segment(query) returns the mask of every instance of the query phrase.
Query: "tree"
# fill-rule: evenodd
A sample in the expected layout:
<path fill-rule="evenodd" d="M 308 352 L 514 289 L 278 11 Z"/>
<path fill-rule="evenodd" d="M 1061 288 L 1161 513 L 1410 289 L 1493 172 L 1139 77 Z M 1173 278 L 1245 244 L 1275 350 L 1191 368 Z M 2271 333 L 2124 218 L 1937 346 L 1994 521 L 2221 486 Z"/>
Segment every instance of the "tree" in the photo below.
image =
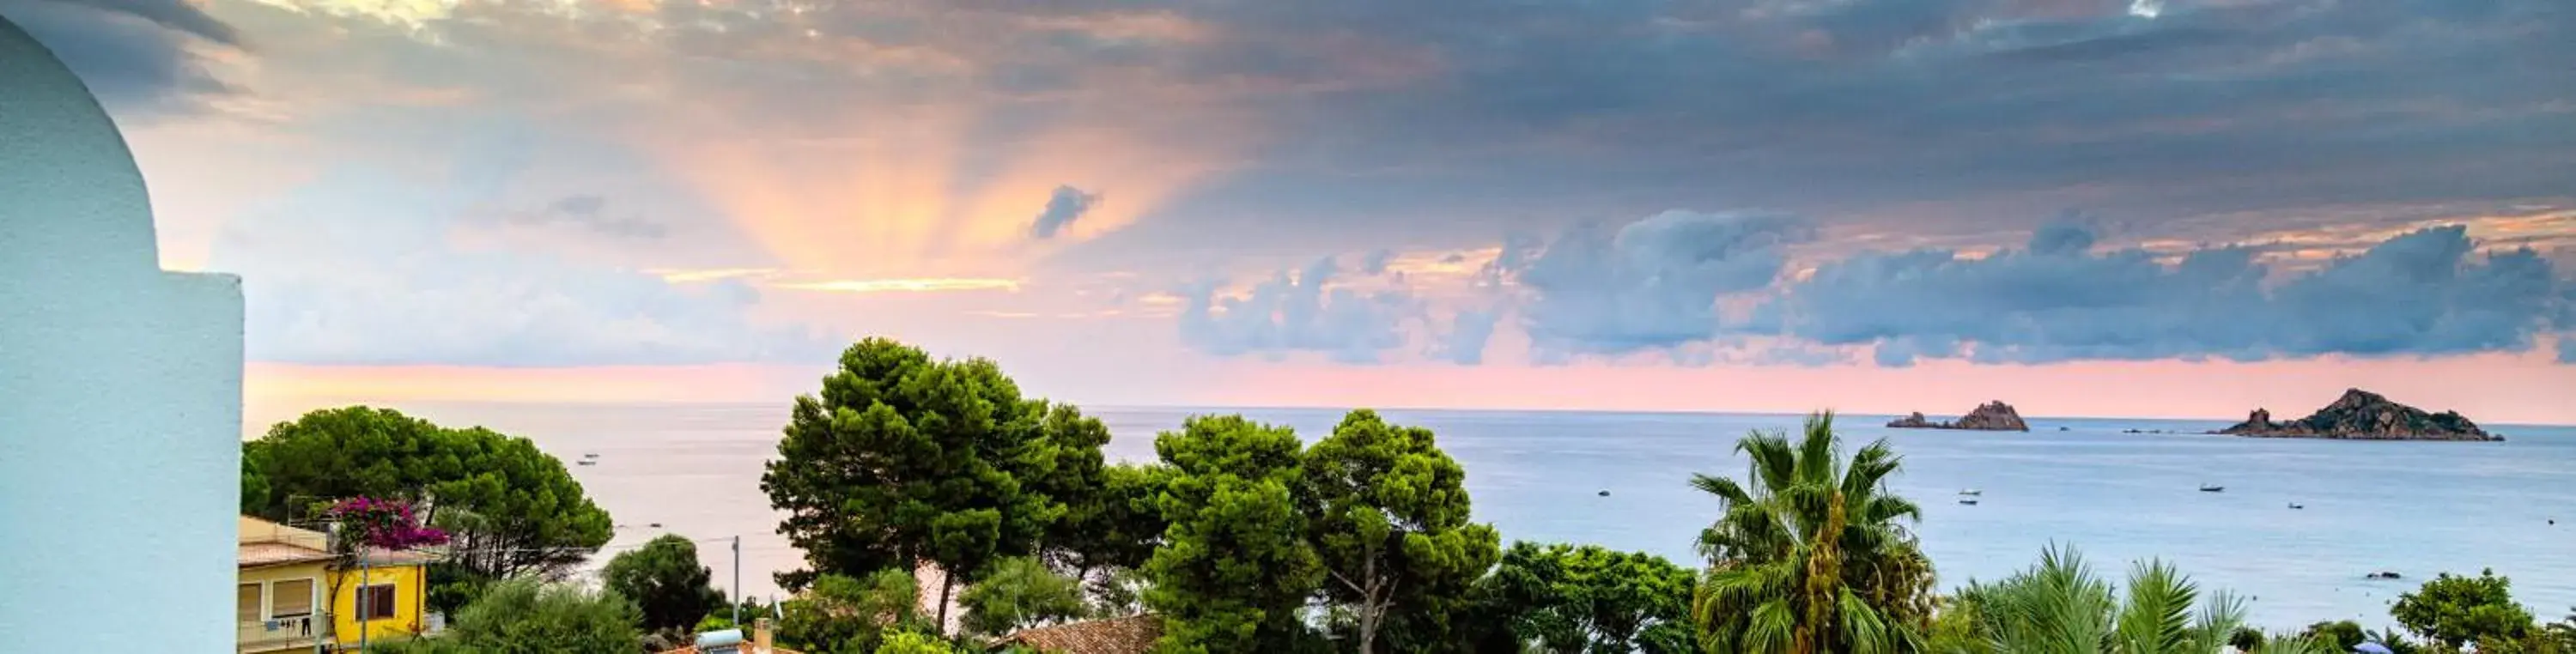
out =
<path fill-rule="evenodd" d="M 782 616 L 777 637 L 780 645 L 808 652 L 873 652 L 886 630 L 929 629 L 918 614 L 918 590 L 913 576 L 904 569 L 890 568 L 880 570 L 862 580 L 831 573 L 817 576 L 802 597 L 782 602 Z"/>
<path fill-rule="evenodd" d="M 636 602 L 643 613 L 643 626 L 649 631 L 676 631 L 693 627 L 711 612 L 725 604 L 723 593 L 712 586 L 710 569 L 700 564 L 695 543 L 676 534 L 664 534 L 646 543 L 643 547 L 616 555 L 603 570 L 604 585 L 609 589 Z"/>
<path fill-rule="evenodd" d="M 1930 615 L 1931 570 L 1905 525 L 1920 517 L 1917 506 L 1885 489 L 1885 480 L 1900 469 L 1900 458 L 1881 440 L 1863 448 L 1845 461 L 1828 411 L 1808 417 L 1801 440 L 1793 444 L 1784 434 L 1756 432 L 1740 440 L 1736 448 L 1751 459 L 1747 482 L 1696 474 L 1691 484 L 1723 502 L 1723 515 L 1702 533 L 1699 546 L 1711 566 L 1695 594 L 1694 611 L 1702 646 L 1710 652 L 1877 653 L 1895 651 Z"/>
<path fill-rule="evenodd" d="M 1494 572 L 1476 584 L 1485 601 L 1504 610 L 1484 616 L 1509 630 L 1511 643 L 1535 643 L 1542 651 L 1558 654 L 1646 652 L 1650 654 L 1680 654 L 1695 650 L 1688 625 L 1694 575 L 1688 570 L 1653 555 L 1612 551 L 1596 545 L 1539 544 L 1516 541 L 1502 556 Z"/>
<path fill-rule="evenodd" d="M 999 637 L 1029 626 L 1079 619 L 1089 614 L 1081 584 L 1073 579 L 1059 575 L 1034 558 L 1016 557 L 999 560 L 959 597 L 965 612 L 963 623 L 969 633 Z"/>
<path fill-rule="evenodd" d="M 1158 506 L 1171 526 L 1145 568 L 1154 585 L 1147 593 L 1147 604 L 1165 617 L 1163 649 L 1172 652 L 1279 652 L 1292 650 L 1308 632 L 1298 613 L 1317 589 L 1324 575 L 1292 490 L 1300 478 L 1300 444 L 1290 429 L 1256 423 L 1238 416 L 1188 418 L 1180 431 L 1162 433 L 1156 440 L 1157 454 L 1171 472 Z"/>
<path fill-rule="evenodd" d="M 271 492 L 270 487 L 260 462 L 254 458 L 254 453 L 246 447 L 240 466 L 241 476 L 239 487 L 240 496 L 239 503 L 240 513 L 255 515 L 265 512 Z"/>
<path fill-rule="evenodd" d="M 1104 618 L 1124 617 L 1142 614 L 1145 610 L 1144 597 L 1150 590 L 1151 580 L 1144 570 L 1129 568 L 1112 568 L 1093 585 L 1092 601 L 1092 612 L 1095 617 Z"/>
<path fill-rule="evenodd" d="M 2390 609 L 2390 615 L 2410 631 L 2453 650 L 2489 638 L 2508 640 L 2520 638 L 2535 623 L 2532 615 L 2510 597 L 2510 580 L 2485 569 L 2477 578 L 2443 573 L 2425 583 L 2417 591 L 2401 594 Z"/>
<path fill-rule="evenodd" d="M 2520 637 L 2491 637 L 2479 640 L 2476 649 L 2481 654 L 2576 654 L 2576 615 L 2572 615 L 2559 622 L 2535 626 Z"/>
<path fill-rule="evenodd" d="M 1106 426 L 1070 405 L 1047 404 L 1039 421 L 1040 437 L 1015 470 L 1031 492 L 1039 493 L 1064 506 L 1066 512 L 1048 527 L 1039 549 L 1045 558 L 1083 576 L 1089 569 L 1122 563 L 1095 560 L 1118 549 L 1143 548 L 1149 552 L 1152 543 L 1138 544 L 1134 542 L 1106 543 L 1101 530 L 1122 527 L 1111 519 L 1118 513 L 1133 513 L 1127 506 L 1129 498 L 1111 495 L 1108 488 L 1110 471 L 1100 450 L 1111 438 Z M 1123 565 L 1141 564 L 1141 555 Z"/>
<path fill-rule="evenodd" d="M 2241 652 L 2255 652 L 2263 649 L 2267 639 L 2262 630 L 2249 626 L 2240 626 L 2230 633 L 2226 641 L 2227 645 Z"/>
<path fill-rule="evenodd" d="M 2303 636 L 2325 642 L 2335 647 L 2339 651 L 2348 652 L 2368 639 L 2364 628 L 2356 622 L 2349 620 L 2341 621 L 2322 621 L 2310 625 L 2302 632 Z"/>
<path fill-rule="evenodd" d="M 563 652 L 630 652 L 638 650 L 642 635 L 635 626 L 640 614 L 634 605 L 612 593 L 594 593 L 569 585 L 542 584 L 531 579 L 497 582 L 457 615 L 445 636 L 377 646 L 398 654 L 449 653 L 500 654 L 553 654 Z"/>
<path fill-rule="evenodd" d="M 779 530 L 807 555 L 811 572 L 780 577 L 791 588 L 815 573 L 858 574 L 928 560 L 951 572 L 939 593 L 942 613 L 959 577 L 981 570 L 998 557 L 1031 554 L 1048 527 L 1065 511 L 1063 506 L 1022 481 L 1022 477 L 1043 478 L 1057 467 L 1053 456 L 1072 448 L 1048 437 L 1049 425 L 1083 424 L 1078 414 L 1048 421 L 1049 404 L 1022 398 L 1016 384 L 988 359 L 934 361 L 920 349 L 872 337 L 845 350 L 838 370 L 824 379 L 820 396 L 798 396 L 778 450 L 781 457 L 769 463 L 761 483 L 774 508 L 789 513 Z"/>
<path fill-rule="evenodd" d="M 449 429 L 387 409 L 349 407 L 316 411 L 271 428 L 264 436 L 244 443 L 244 460 L 267 485 L 261 501 L 243 500 L 259 514 L 279 521 L 305 517 L 337 500 L 362 497 L 404 501 L 424 508 L 423 521 L 449 531 L 455 553 L 443 564 L 464 569 L 452 579 L 507 579 L 533 573 L 552 575 L 584 560 L 611 537 L 611 518 L 587 497 L 559 460 L 538 450 L 531 441 L 478 428 Z"/>
<path fill-rule="evenodd" d="M 1412 600 L 1406 608 L 1420 608 L 1432 598 L 1455 597 L 1493 565 L 1498 554 L 1498 535 L 1491 526 L 1469 522 L 1471 501 L 1463 485 L 1464 469 L 1438 448 L 1431 430 L 1389 425 L 1372 411 L 1364 409 L 1350 412 L 1329 436 L 1307 450 L 1303 466 L 1306 497 L 1301 503 L 1314 545 L 1327 573 L 1326 596 L 1350 609 L 1356 622 L 1358 652 L 1371 654 L 1380 625 L 1405 600 Z"/>
<path fill-rule="evenodd" d="M 882 637 L 882 644 L 875 650 L 875 654 L 951 654 L 956 651 L 949 643 L 934 637 L 916 632 L 888 630 Z"/>
<path fill-rule="evenodd" d="M 1050 562 L 1070 571 L 1076 580 L 1097 585 L 1097 591 L 1108 592 L 1109 578 L 1093 578 L 1096 571 L 1141 568 L 1153 553 L 1168 525 L 1156 505 L 1161 488 L 1157 473 L 1143 465 L 1121 464 L 1100 468 L 1094 486 L 1071 486 L 1082 491 L 1059 490 L 1068 511 L 1048 540 L 1047 555 Z"/>
<path fill-rule="evenodd" d="M 1990 587 L 1970 586 L 1986 633 L 1996 651 L 2025 654 L 2220 654 L 2243 621 L 2244 602 L 2225 592 L 2212 593 L 2203 604 L 2197 585 L 2168 565 L 2154 561 L 2138 564 L 2131 572 L 2124 589 L 2116 589 L 2098 577 L 2075 550 L 2050 547 L 2037 565 Z M 2281 639 L 2272 651 L 2290 652 L 2302 647 L 2298 639 Z"/>
<path fill-rule="evenodd" d="M 778 606 L 765 602 L 757 597 L 745 595 L 737 602 L 717 607 L 709 612 L 690 632 L 700 633 L 730 629 L 749 629 L 754 622 L 762 618 L 770 618 L 773 622 L 782 617 Z M 735 622 L 736 615 L 740 615 L 741 622 Z"/>

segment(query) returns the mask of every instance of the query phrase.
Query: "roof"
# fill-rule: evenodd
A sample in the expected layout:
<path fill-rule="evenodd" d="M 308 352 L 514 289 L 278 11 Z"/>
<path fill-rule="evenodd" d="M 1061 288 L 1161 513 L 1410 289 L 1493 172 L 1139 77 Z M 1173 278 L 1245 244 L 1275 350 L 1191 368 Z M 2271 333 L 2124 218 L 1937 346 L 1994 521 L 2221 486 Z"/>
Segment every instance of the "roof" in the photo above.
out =
<path fill-rule="evenodd" d="M 254 568 L 302 563 L 328 561 L 334 557 L 327 551 L 281 542 L 245 542 L 238 545 L 237 558 L 238 568 Z"/>
<path fill-rule="evenodd" d="M 370 548 L 364 563 L 369 566 L 390 567 L 414 565 L 425 565 L 435 561 L 435 557 L 425 552 L 402 550 L 391 550 L 383 548 Z M 359 565 L 354 560 L 352 566 Z"/>
<path fill-rule="evenodd" d="M 238 568 L 252 568 L 330 560 L 336 557 L 328 548 L 329 538 L 325 533 L 292 527 L 248 516 L 240 516 L 238 524 L 239 528 L 237 558 Z M 437 558 L 430 553 L 369 547 L 365 562 L 367 566 L 390 567 L 422 565 L 432 562 Z M 354 567 L 359 563 L 353 561 L 349 564 Z"/>
<path fill-rule="evenodd" d="M 1162 633 L 1162 621 L 1157 615 L 1139 615 L 1130 617 L 1080 622 L 1023 630 L 1004 638 L 1002 644 L 1018 644 L 1033 647 L 1047 654 L 1139 654 L 1150 651 Z"/>

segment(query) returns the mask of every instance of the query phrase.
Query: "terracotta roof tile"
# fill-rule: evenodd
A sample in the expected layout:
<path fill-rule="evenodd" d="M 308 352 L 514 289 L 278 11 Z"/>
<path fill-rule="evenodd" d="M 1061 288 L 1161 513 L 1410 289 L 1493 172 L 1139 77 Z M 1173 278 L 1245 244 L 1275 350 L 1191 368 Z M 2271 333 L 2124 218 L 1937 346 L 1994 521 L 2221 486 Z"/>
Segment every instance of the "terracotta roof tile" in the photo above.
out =
<path fill-rule="evenodd" d="M 1019 631 L 1003 639 L 1001 643 L 1027 645 L 1047 654 L 1139 654 L 1150 651 L 1162 632 L 1162 622 L 1158 616 L 1141 615 L 1122 618 L 1078 622 Z"/>

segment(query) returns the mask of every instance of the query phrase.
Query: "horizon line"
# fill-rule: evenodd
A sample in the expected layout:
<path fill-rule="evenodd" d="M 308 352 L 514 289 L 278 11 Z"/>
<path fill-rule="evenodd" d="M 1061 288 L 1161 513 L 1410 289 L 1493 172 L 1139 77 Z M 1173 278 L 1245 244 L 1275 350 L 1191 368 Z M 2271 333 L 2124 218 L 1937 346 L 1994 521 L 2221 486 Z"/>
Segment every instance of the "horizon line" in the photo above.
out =
<path fill-rule="evenodd" d="M 1129 410 L 1262 411 L 1349 411 L 1361 409 L 1388 411 L 1509 414 L 1524 413 L 1661 415 L 1709 415 L 1802 417 L 1816 412 L 1708 409 L 1596 409 L 1547 407 L 1525 408 L 1461 407 L 1393 405 L 1348 406 L 1313 404 L 1148 404 L 1114 403 L 1087 404 L 1053 401 L 1074 406 L 1090 414 L 1095 409 Z M 442 405 L 495 405 L 576 407 L 597 406 L 765 406 L 771 402 L 710 400 L 660 400 L 644 399 L 625 401 L 581 400 L 545 401 L 502 399 L 470 400 L 335 401 L 306 411 L 343 406 Z M 2184 418 L 2141 416 L 2088 416 L 2035 414 L 2023 416 L 2025 420 L 2123 420 L 2231 423 L 2237 418 Z M 2499 427 L 2576 428 L 2576 423 L 2492 422 L 2480 426 Z M 1909 414 L 1827 410 L 1839 416 L 1886 417 L 1904 416 Z M 780 401 L 779 408 L 786 409 L 790 403 Z M 1926 413 L 1927 418 L 1946 415 Z"/>

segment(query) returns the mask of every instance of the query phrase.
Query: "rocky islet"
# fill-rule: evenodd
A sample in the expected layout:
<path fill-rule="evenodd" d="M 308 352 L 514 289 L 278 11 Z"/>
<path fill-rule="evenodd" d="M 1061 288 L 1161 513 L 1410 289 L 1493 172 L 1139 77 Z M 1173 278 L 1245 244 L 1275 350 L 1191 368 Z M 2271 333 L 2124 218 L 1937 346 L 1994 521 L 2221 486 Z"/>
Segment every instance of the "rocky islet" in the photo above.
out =
<path fill-rule="evenodd" d="M 1980 405 L 1957 421 L 1930 421 L 1920 411 L 1887 423 L 1887 427 L 1896 428 L 1945 429 L 1999 431 L 2028 431 L 2029 427 L 2012 406 L 1998 400 Z"/>
<path fill-rule="evenodd" d="M 2287 422 L 2274 422 L 2267 409 L 2255 409 L 2245 421 L 2213 433 L 2266 438 L 2311 438 L 2361 440 L 2484 441 L 2502 441 L 2502 437 L 2485 431 L 2470 420 L 2453 411 L 2433 413 L 2391 401 L 2378 394 L 2354 388 L 2348 390 L 2334 402 L 2307 417 Z"/>

